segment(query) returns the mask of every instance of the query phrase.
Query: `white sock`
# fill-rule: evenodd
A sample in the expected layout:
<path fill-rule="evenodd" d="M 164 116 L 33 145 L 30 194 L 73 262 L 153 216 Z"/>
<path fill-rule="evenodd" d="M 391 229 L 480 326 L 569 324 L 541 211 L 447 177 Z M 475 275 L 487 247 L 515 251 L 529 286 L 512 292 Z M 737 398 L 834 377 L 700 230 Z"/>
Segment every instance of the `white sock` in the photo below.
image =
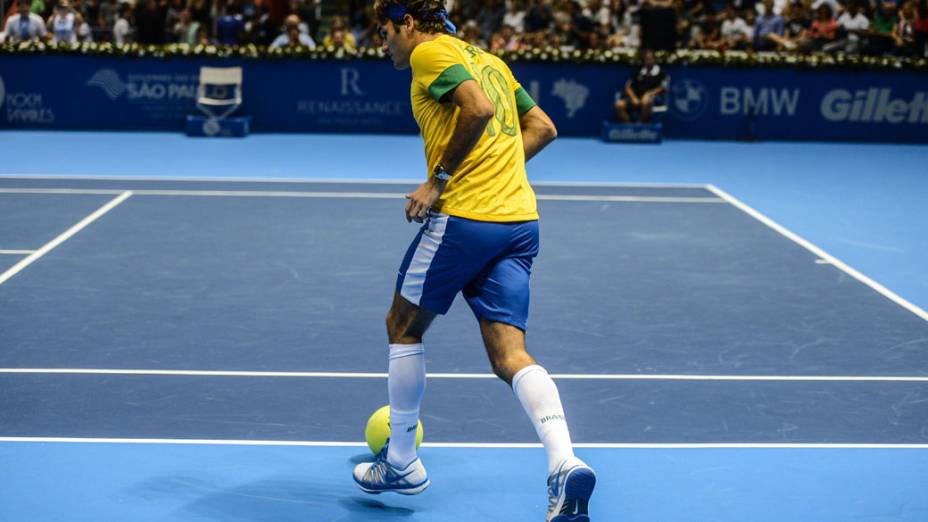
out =
<path fill-rule="evenodd" d="M 426 375 L 423 343 L 407 345 L 391 344 L 389 354 L 388 387 L 390 406 L 390 423 L 391 433 L 387 456 L 388 463 L 396 467 L 403 469 L 416 458 L 416 430 L 418 423 L 420 406 L 426 385 Z"/>
<path fill-rule="evenodd" d="M 547 453 L 549 475 L 554 472 L 563 460 L 574 457 L 569 431 L 556 385 L 544 368 L 538 365 L 530 365 L 517 372 L 512 381 L 512 389 L 532 422 L 537 434 Z"/>

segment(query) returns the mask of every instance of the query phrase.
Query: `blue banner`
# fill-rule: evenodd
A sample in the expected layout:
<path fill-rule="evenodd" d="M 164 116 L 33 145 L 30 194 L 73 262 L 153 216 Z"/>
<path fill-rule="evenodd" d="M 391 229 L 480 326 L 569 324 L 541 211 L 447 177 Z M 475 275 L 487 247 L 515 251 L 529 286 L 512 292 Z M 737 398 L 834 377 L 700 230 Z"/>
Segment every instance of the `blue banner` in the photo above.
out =
<path fill-rule="evenodd" d="M 394 71 L 389 61 L 335 61 L 196 59 L 137 59 L 90 56 L 28 56 L 0 55 L 0 128 L 28 129 L 143 130 L 183 131 L 187 115 L 200 113 L 196 107 L 199 66 L 243 67 L 243 107 L 236 113 L 251 115 L 253 132 L 418 133 L 409 102 L 409 71 Z M 669 110 L 662 119 L 665 137 L 708 139 L 854 140 L 859 141 L 928 142 L 928 74 L 923 72 L 762 69 L 668 66 L 670 80 Z M 511 66 L 519 81 L 554 120 L 562 136 L 600 136 L 603 121 L 614 118 L 614 97 L 634 70 L 629 66 L 558 63 L 518 63 Z"/>

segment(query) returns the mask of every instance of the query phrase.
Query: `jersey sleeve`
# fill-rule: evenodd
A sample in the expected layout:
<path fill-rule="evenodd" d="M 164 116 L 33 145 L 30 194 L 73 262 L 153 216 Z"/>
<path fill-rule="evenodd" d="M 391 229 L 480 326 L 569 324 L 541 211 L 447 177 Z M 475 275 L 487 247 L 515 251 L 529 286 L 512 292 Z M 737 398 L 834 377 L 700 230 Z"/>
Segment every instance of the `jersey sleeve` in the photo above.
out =
<path fill-rule="evenodd" d="M 417 45 L 410 58 L 410 63 L 413 75 L 413 81 L 421 85 L 435 101 L 441 102 L 443 98 L 463 82 L 474 78 L 453 49 L 439 43 L 429 43 Z"/>
<path fill-rule="evenodd" d="M 528 93 L 515 78 L 510 69 L 509 72 L 509 77 L 510 85 L 515 97 L 518 115 L 521 116 L 531 109 L 537 104 Z"/>

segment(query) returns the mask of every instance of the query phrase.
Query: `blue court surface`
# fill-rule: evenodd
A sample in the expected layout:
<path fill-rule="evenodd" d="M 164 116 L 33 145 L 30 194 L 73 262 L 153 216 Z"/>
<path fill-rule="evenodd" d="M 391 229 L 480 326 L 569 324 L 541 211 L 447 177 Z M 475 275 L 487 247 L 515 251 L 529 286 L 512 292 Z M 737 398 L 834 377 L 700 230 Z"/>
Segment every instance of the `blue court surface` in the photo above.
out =
<path fill-rule="evenodd" d="M 301 177 L 289 170 L 306 150 L 277 149 L 258 176 L 242 174 L 270 144 L 293 143 L 294 136 L 219 142 L 189 141 L 205 151 L 175 170 L 178 152 L 160 158 L 154 152 L 178 138 L 155 135 L 114 137 L 113 161 L 88 159 L 75 169 L 52 157 L 0 168 L 0 520 L 245 520 L 368 521 L 544 520 L 545 455 L 511 390 L 490 373 L 473 316 L 460 298 L 425 338 L 429 382 L 422 413 L 427 437 L 421 453 L 434 485 L 418 497 L 363 495 L 349 478 L 352 466 L 370 456 L 362 438 L 366 416 L 387 402 L 384 319 L 399 262 L 417 228 L 402 219 L 403 194 L 415 189 L 411 174 L 368 176 L 375 162 L 366 154 L 361 175 L 341 175 L 347 156 L 373 142 L 421 162 L 414 138 L 305 138 L 318 154 L 316 170 Z M 709 168 L 721 144 L 670 144 L 659 148 L 613 147 L 576 141 L 543 153 L 538 164 L 562 168 L 532 178 L 539 198 L 541 251 L 534 270 L 528 348 L 556 379 L 579 454 L 598 471 L 599 481 L 590 509 L 594 521 L 928 521 L 928 315 L 924 310 L 924 244 L 904 238 L 924 236 L 925 216 L 906 210 L 928 192 L 915 167 L 927 159 L 923 147 L 886 148 L 909 172 L 884 179 L 900 197 L 894 207 L 917 231 L 856 227 L 847 244 L 883 244 L 906 261 L 852 261 L 821 244 L 835 241 L 828 224 L 803 230 L 815 189 L 768 205 L 764 196 L 800 184 L 801 168 L 776 184 L 760 169 L 753 190 L 745 179 Z M 744 171 L 760 156 L 769 168 L 837 150 L 834 145 L 758 146 L 738 160 Z M 56 145 L 64 150 L 89 134 L 2 133 L 0 143 Z M 578 179 L 567 169 L 582 148 L 585 173 L 592 162 L 616 170 L 612 179 Z M 691 166 L 687 179 L 643 170 L 658 149 L 676 159 L 652 160 L 660 169 Z M 850 168 L 845 191 L 865 176 Z M 899 285 L 891 275 L 909 270 L 916 276 Z M 227 147 L 241 146 L 241 162 Z M 841 208 L 842 190 L 829 203 Z M 744 145 L 729 144 L 736 159 Z M 225 164 L 222 175 L 206 165 Z"/>

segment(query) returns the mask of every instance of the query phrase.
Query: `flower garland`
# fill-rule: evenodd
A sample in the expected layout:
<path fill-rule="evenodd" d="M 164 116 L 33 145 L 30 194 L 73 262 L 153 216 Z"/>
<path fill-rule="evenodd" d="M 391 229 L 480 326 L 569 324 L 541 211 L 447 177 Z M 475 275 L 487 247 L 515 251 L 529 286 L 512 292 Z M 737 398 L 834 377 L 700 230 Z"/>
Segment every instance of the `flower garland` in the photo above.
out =
<path fill-rule="evenodd" d="M 355 52 L 329 47 L 318 47 L 312 50 L 304 47 L 287 47 L 272 49 L 251 44 L 236 47 L 213 45 L 170 44 L 161 46 L 133 44 L 118 46 L 108 43 L 88 43 L 76 44 L 32 42 L 10 43 L 0 44 L 0 55 L 76 55 L 139 58 L 190 58 L 278 59 L 328 60 L 384 59 L 385 55 L 379 48 L 362 48 Z M 658 52 L 656 56 L 659 63 L 670 65 L 751 68 L 770 68 L 819 69 L 823 68 L 913 70 L 928 72 L 928 59 L 887 56 L 868 56 L 818 53 L 803 55 L 780 53 L 759 53 L 736 51 L 679 50 L 674 52 Z M 515 51 L 501 51 L 495 54 L 509 63 L 561 63 L 629 65 L 637 63 L 637 54 L 632 50 L 625 51 L 567 50 L 552 48 L 534 48 Z"/>

